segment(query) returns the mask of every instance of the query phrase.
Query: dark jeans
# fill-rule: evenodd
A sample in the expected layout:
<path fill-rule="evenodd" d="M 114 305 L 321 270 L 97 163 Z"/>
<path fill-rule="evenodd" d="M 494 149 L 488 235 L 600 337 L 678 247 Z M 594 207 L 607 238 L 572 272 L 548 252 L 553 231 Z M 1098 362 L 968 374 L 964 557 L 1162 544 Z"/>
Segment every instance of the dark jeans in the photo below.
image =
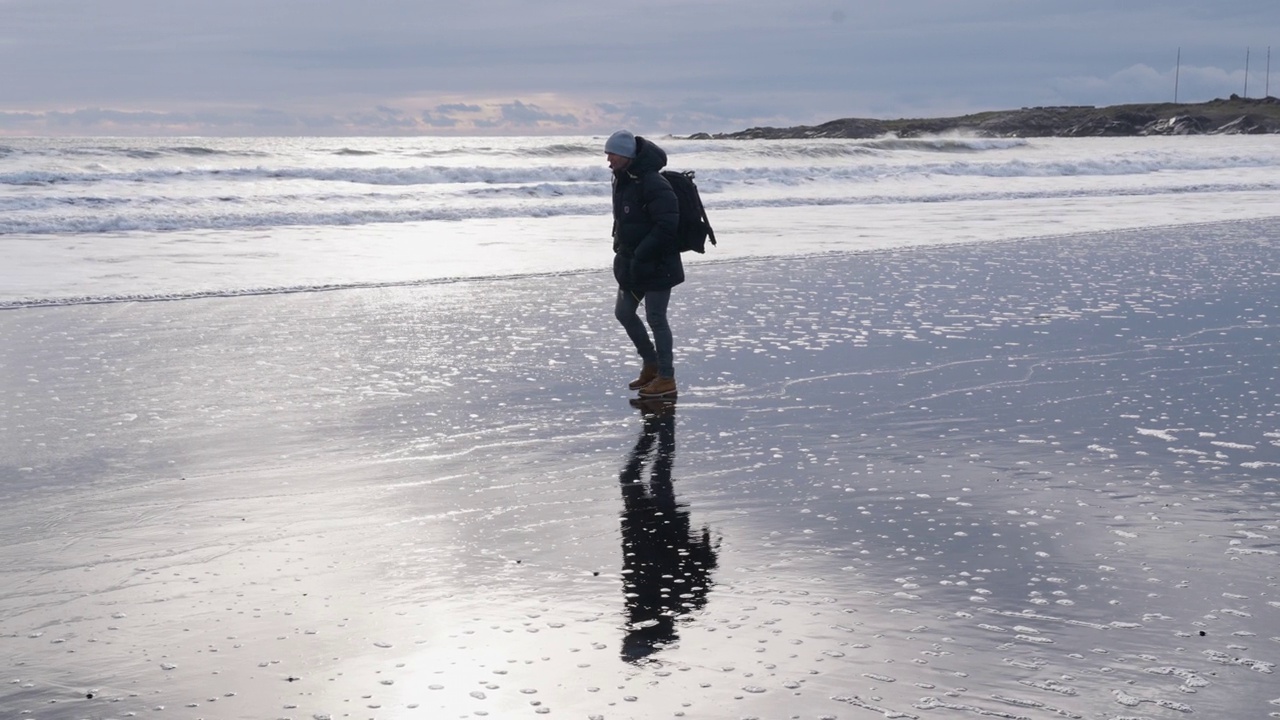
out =
<path fill-rule="evenodd" d="M 615 316 L 627 332 L 644 363 L 657 365 L 660 377 L 674 378 L 673 336 L 666 316 L 671 293 L 671 289 L 650 291 L 639 294 L 619 287 L 615 307 Z M 642 300 L 645 306 L 645 322 L 641 321 L 636 313 Z M 654 336 L 650 340 L 649 329 Z M 648 325 L 648 331 L 645 326 L 646 321 Z"/>

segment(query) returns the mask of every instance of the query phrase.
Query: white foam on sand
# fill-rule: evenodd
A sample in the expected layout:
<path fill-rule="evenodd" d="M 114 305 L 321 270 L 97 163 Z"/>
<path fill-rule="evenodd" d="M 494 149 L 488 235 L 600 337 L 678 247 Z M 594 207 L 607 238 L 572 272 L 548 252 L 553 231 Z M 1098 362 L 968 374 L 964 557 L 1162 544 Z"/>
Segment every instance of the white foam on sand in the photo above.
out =
<path fill-rule="evenodd" d="M 1276 321 L 1278 224 L 1264 221 L 731 264 L 701 267 L 673 299 L 682 395 L 673 415 L 644 417 L 626 403 L 634 361 L 610 315 L 611 280 L 603 273 L 307 294 L 25 309 L 1 312 L 0 511 L 0 716 L 21 718 L 152 717 L 843 717 L 850 715 L 1062 718 L 1168 713 L 1254 718 L 1275 712 L 1277 491 Z"/>

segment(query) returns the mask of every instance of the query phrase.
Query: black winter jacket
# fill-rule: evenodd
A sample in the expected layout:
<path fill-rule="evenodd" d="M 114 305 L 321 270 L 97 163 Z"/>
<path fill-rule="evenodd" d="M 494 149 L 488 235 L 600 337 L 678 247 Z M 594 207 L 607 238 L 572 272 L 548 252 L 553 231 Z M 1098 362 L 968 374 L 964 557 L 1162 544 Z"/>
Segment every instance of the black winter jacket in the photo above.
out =
<path fill-rule="evenodd" d="M 660 173 L 667 161 L 666 153 L 656 145 L 641 137 L 637 137 L 637 154 L 627 167 L 613 173 L 613 247 L 615 254 L 613 267 L 615 279 L 622 288 L 637 292 L 668 289 L 683 282 L 685 277 L 676 235 L 679 218 L 678 200 L 669 183 Z"/>

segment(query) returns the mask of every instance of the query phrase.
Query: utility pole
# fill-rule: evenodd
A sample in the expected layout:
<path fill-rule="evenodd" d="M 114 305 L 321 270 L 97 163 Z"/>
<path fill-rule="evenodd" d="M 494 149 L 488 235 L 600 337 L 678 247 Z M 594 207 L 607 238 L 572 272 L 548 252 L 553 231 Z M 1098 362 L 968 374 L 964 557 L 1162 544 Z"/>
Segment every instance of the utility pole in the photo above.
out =
<path fill-rule="evenodd" d="M 1178 91 L 1180 75 L 1180 46 L 1177 51 L 1177 56 L 1175 74 L 1175 83 L 1174 104 L 1178 104 Z"/>
<path fill-rule="evenodd" d="M 1249 52 L 1250 50 L 1247 46 L 1246 51 L 1246 62 L 1244 84 L 1244 91 L 1243 96 L 1246 100 L 1248 97 L 1248 87 L 1249 65 Z"/>
<path fill-rule="evenodd" d="M 1271 55 L 1271 49 L 1268 45 L 1267 54 L 1267 69 L 1266 74 L 1265 97 L 1267 98 L 1271 97 L 1269 87 L 1269 78 Z"/>

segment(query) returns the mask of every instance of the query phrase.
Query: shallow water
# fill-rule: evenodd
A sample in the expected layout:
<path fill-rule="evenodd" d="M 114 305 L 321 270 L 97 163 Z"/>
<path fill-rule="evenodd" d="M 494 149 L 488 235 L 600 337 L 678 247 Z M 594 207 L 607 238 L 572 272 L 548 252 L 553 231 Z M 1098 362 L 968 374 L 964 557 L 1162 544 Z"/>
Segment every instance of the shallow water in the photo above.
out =
<path fill-rule="evenodd" d="M 801 259 L 731 263 L 701 268 L 674 296 L 682 396 L 670 415 L 646 417 L 626 402 L 633 363 L 611 318 L 612 282 L 603 274 L 278 296 L 15 310 L 0 313 L 6 405 L 0 411 L 0 659 L 0 714 L 21 718 L 300 718 L 575 717 L 853 718 L 864 717 L 1139 718 L 1280 716 L 1274 673 L 1280 641 L 1276 554 L 1280 522 L 1280 418 L 1276 389 L 1277 224 L 1270 221 Z"/>

